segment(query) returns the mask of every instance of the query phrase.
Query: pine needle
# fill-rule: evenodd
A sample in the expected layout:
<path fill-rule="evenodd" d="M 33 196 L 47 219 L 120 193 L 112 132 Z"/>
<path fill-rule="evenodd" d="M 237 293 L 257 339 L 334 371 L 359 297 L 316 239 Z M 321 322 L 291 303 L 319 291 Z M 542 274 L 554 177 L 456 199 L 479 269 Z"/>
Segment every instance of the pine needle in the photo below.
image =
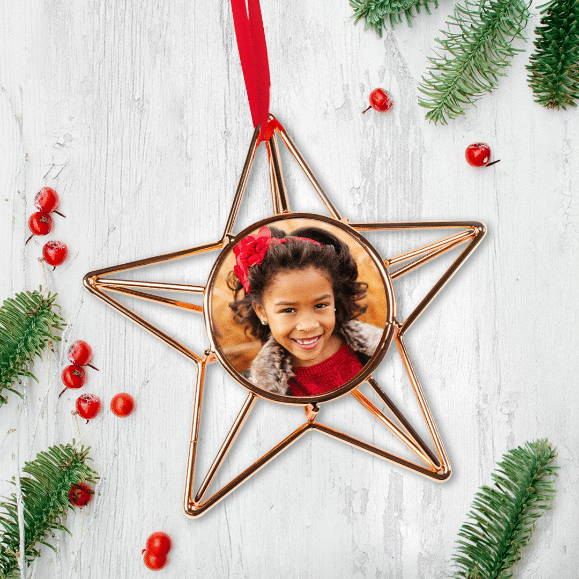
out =
<path fill-rule="evenodd" d="M 566 109 L 566 106 L 578 106 L 575 101 L 579 100 L 579 0 L 553 0 L 542 7 L 542 18 L 540 24 L 535 30 L 536 35 L 535 50 L 530 59 L 528 82 L 536 97 L 536 101 L 547 108 Z"/>
<path fill-rule="evenodd" d="M 429 58 L 431 64 L 428 68 L 427 76 L 423 76 L 419 89 L 425 96 L 419 96 L 419 104 L 429 110 L 426 116 L 427 120 L 444 124 L 464 113 L 466 107 L 472 104 L 497 86 L 499 76 L 505 76 L 504 68 L 510 65 L 510 59 L 521 50 L 511 45 L 516 38 L 524 39 L 522 33 L 526 26 L 529 16 L 529 4 L 524 0 L 464 0 L 464 4 L 457 4 L 453 14 L 447 21 L 448 31 L 441 31 L 445 38 L 436 39 L 443 53 Z"/>
<path fill-rule="evenodd" d="M 384 29 L 387 28 L 388 20 L 392 29 L 394 29 L 396 24 L 400 24 L 405 16 L 408 26 L 412 26 L 411 20 L 419 13 L 422 7 L 426 8 L 426 13 L 431 14 L 430 4 L 434 4 L 435 9 L 438 7 L 438 0 L 350 0 L 350 4 L 354 11 L 355 24 L 363 18 L 365 21 L 365 30 L 373 28 L 381 38 Z"/>
<path fill-rule="evenodd" d="M 49 293 L 45 296 L 38 291 L 30 292 L 26 291 L 5 300 L 0 308 L 0 406 L 7 402 L 7 397 L 1 395 L 4 388 L 22 397 L 20 392 L 15 389 L 15 382 L 21 383 L 20 377 L 30 377 L 37 380 L 35 376 L 30 372 L 29 367 L 36 355 L 40 357 L 50 340 L 59 341 L 60 337 L 54 334 L 54 330 L 62 330 L 64 320 L 53 309 L 56 296 Z"/>
<path fill-rule="evenodd" d="M 472 579 L 508 579 L 513 576 L 509 569 L 521 558 L 521 551 L 529 541 L 536 521 L 544 511 L 550 508 L 556 492 L 553 488 L 557 467 L 551 465 L 556 456 L 556 452 L 545 438 L 506 452 L 492 476 L 496 487 L 483 486 L 476 495 L 466 522 L 457 534 L 464 539 L 457 540 L 457 555 L 452 557 L 458 570 L 452 577 Z"/>
<path fill-rule="evenodd" d="M 48 536 L 58 529 L 70 533 L 63 523 L 69 508 L 75 510 L 69 499 L 69 491 L 72 486 L 83 482 L 95 484 L 99 474 L 87 465 L 89 448 L 80 448 L 68 444 L 51 447 L 47 452 L 40 452 L 34 460 L 26 463 L 23 471 L 31 476 L 20 478 L 23 504 L 24 522 L 25 561 L 29 563 L 40 554 L 40 543 L 54 549 L 48 541 Z M 20 540 L 17 499 L 15 493 L 0 504 L 0 529 L 4 530 L 0 538 L 0 579 L 6 579 L 17 577 Z M 11 483 L 16 484 L 13 478 Z"/>

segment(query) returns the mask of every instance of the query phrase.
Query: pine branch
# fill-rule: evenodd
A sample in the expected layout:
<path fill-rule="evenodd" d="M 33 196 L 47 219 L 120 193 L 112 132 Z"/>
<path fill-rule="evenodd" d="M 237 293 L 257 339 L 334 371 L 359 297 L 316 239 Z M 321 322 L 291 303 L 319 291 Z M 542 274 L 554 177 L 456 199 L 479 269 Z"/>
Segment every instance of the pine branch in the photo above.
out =
<path fill-rule="evenodd" d="M 438 123 L 447 124 L 448 120 L 464 114 L 465 106 L 471 105 L 486 93 L 492 91 L 498 85 L 498 77 L 507 75 L 501 70 L 510 65 L 510 59 L 521 50 L 511 45 L 516 38 L 524 39 L 522 33 L 527 24 L 529 16 L 529 4 L 524 0 L 464 0 L 464 4 L 457 4 L 453 14 L 447 21 L 448 31 L 441 31 L 446 37 L 435 39 L 444 53 L 428 58 L 431 64 L 427 71 L 428 77 L 423 76 L 419 89 L 425 96 L 419 96 L 419 105 L 429 109 L 425 119 Z"/>
<path fill-rule="evenodd" d="M 466 540 L 457 540 L 457 555 L 453 556 L 457 569 L 454 578 L 481 579 L 509 579 L 513 575 L 509 570 L 520 558 L 520 553 L 529 540 L 537 519 L 546 510 L 550 508 L 556 492 L 553 488 L 557 467 L 551 465 L 557 453 L 545 439 L 529 443 L 505 453 L 492 476 L 496 487 L 483 486 L 476 495 L 467 521 L 461 528 L 458 534 Z"/>
<path fill-rule="evenodd" d="M 350 0 L 350 4 L 354 11 L 355 24 L 364 17 L 365 23 L 365 30 L 373 28 L 381 38 L 382 37 L 383 29 L 387 28 L 387 21 L 389 21 L 392 29 L 394 29 L 396 24 L 401 24 L 405 15 L 408 26 L 412 26 L 411 19 L 415 17 L 420 11 L 423 6 L 426 9 L 427 13 L 431 14 L 430 4 L 434 4 L 435 9 L 438 7 L 438 0 Z"/>
<path fill-rule="evenodd" d="M 54 330 L 62 330 L 64 319 L 53 311 L 54 301 L 57 294 L 44 296 L 38 291 L 18 293 L 14 298 L 5 299 L 0 310 L 0 406 L 7 402 L 7 398 L 1 394 L 4 389 L 22 395 L 14 387 L 16 381 L 21 383 L 20 377 L 35 377 L 28 368 L 36 354 L 39 358 L 50 340 L 59 341 L 60 337 L 54 334 Z"/>
<path fill-rule="evenodd" d="M 577 106 L 575 101 L 579 99 L 579 0 L 553 0 L 543 7 L 541 23 L 535 30 L 536 35 L 535 50 L 530 59 L 528 82 L 536 97 L 536 101 L 547 108 L 566 109 L 566 105 Z"/>
<path fill-rule="evenodd" d="M 75 448 L 72 444 L 50 447 L 47 452 L 40 452 L 35 460 L 26 463 L 23 470 L 30 477 L 21 477 L 20 481 L 23 503 L 25 543 L 25 559 L 28 564 L 40 554 L 40 543 L 55 550 L 53 546 L 47 542 L 49 534 L 57 530 L 63 530 L 70 533 L 63 523 L 69 508 L 75 510 L 69 499 L 69 491 L 72 486 L 81 482 L 96 483 L 99 474 L 87 465 L 89 448 Z M 0 528 L 4 528 L 0 538 L 0 579 L 8 579 L 17 576 L 20 540 L 17 499 L 15 493 L 4 502 L 0 502 Z M 13 478 L 11 483 L 16 484 Z"/>

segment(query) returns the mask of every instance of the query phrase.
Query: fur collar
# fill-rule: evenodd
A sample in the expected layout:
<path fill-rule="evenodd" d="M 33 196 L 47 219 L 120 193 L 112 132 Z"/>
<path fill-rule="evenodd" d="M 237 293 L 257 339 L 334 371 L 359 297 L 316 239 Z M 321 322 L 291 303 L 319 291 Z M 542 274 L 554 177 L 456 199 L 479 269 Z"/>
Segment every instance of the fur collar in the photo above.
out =
<path fill-rule="evenodd" d="M 271 335 L 264 344 L 256 357 L 253 361 L 249 371 L 249 380 L 264 390 L 277 394 L 285 395 L 289 387 L 288 380 L 293 376 L 290 355 Z M 359 352 L 369 356 L 373 355 L 379 343 L 383 333 L 381 328 L 355 320 L 351 320 L 342 325 L 339 331 L 344 340 L 355 352 Z"/>

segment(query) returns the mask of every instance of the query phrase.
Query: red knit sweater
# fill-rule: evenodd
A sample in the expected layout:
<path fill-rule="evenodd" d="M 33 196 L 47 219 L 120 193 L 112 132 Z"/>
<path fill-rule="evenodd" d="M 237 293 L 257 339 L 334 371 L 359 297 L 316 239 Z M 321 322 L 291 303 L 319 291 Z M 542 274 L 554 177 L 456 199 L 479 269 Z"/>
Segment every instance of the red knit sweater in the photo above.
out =
<path fill-rule="evenodd" d="M 345 342 L 337 352 L 325 360 L 312 366 L 304 367 L 293 367 L 294 376 L 288 382 L 292 395 L 297 396 L 312 396 L 322 394 L 338 388 L 344 384 L 361 370 L 363 366 L 354 352 Z"/>

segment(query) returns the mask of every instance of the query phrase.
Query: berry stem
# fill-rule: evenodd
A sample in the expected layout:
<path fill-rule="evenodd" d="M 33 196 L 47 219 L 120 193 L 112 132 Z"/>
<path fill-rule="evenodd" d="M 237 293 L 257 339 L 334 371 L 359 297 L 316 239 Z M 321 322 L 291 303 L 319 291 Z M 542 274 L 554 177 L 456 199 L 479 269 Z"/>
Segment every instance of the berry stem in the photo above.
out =
<path fill-rule="evenodd" d="M 66 216 L 60 212 L 56 210 L 53 210 L 53 212 L 59 215 L 64 218 L 66 218 Z"/>
<path fill-rule="evenodd" d="M 373 107 L 369 106 L 368 108 L 363 111 L 362 110 L 362 114 L 364 114 Z"/>
<path fill-rule="evenodd" d="M 97 371 L 101 371 L 100 370 L 91 364 L 89 363 L 86 364 L 86 365 L 93 369 Z"/>
<path fill-rule="evenodd" d="M 25 244 L 26 245 L 34 235 L 33 233 L 26 241 Z"/>
<path fill-rule="evenodd" d="M 486 165 L 486 167 L 488 167 L 497 163 L 501 161 L 499 160 L 501 159 L 497 160 L 491 162 Z"/>

